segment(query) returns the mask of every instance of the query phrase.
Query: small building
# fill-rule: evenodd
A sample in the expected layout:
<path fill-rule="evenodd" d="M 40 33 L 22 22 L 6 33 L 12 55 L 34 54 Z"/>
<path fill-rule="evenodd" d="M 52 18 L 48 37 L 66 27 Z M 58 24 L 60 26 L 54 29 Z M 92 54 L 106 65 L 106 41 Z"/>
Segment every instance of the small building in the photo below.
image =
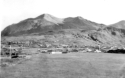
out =
<path fill-rule="evenodd" d="M 100 53 L 101 53 L 101 51 L 97 49 L 93 52 Z"/>
<path fill-rule="evenodd" d="M 41 53 L 47 53 L 48 51 L 49 50 L 38 49 L 37 51 Z"/>
<path fill-rule="evenodd" d="M 90 48 L 86 48 L 86 49 L 87 52 L 91 52 L 93 50 Z"/>
<path fill-rule="evenodd" d="M 50 53 L 52 54 L 63 54 L 63 52 L 57 52 L 53 51 L 53 52 Z"/>
<path fill-rule="evenodd" d="M 51 54 L 65 54 L 69 52 L 65 51 L 64 51 L 60 49 L 56 50 L 52 50 L 51 52 L 48 53 Z"/>

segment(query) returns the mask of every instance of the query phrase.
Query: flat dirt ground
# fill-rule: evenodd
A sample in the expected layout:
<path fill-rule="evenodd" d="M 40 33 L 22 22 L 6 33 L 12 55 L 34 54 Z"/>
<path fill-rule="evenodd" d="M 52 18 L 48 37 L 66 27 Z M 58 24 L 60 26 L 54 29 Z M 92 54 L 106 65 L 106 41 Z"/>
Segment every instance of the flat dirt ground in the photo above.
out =
<path fill-rule="evenodd" d="M 117 54 L 99 53 L 78 53 L 60 54 L 46 54 L 38 53 L 40 54 L 36 54 L 32 55 L 31 59 L 28 59 L 14 66 L 6 67 L 0 69 L 0 78 L 125 78 L 125 55 L 123 54 Z"/>

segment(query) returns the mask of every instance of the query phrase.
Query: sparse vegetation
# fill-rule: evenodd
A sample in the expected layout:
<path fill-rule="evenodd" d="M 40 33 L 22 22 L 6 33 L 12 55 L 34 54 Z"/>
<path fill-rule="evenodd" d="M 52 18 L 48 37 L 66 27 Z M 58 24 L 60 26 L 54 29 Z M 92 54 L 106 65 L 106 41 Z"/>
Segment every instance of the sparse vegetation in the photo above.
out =
<path fill-rule="evenodd" d="M 125 21 L 109 26 L 102 24 L 95 23 L 81 17 L 75 17 L 73 18 L 71 17 L 63 19 L 57 18 L 48 14 L 44 14 L 34 18 L 27 19 L 16 24 L 13 24 L 9 26 L 2 31 L 1 46 L 0 59 L 1 65 L 0 78 L 125 78 L 125 58 L 124 54 L 120 54 L 125 52 L 125 30 L 124 25 Z M 112 53 L 119 53 L 118 55 L 114 54 Z M 117 25 L 118 27 L 115 26 Z M 25 60 L 28 59 L 30 60 Z"/>
<path fill-rule="evenodd" d="M 56 55 L 46 54 L 34 54 L 31 60 L 24 61 L 23 63 L 15 65 L 16 66 L 5 68 L 7 69 L 2 68 L 2 72 L 0 73 L 0 77 L 5 78 L 17 78 L 15 77 L 22 78 L 28 77 L 33 78 L 42 78 L 40 77 L 47 78 L 53 78 L 51 77 L 58 78 L 87 78 L 116 78 L 125 77 L 124 73 L 124 67 L 125 61 L 124 63 L 125 58 L 124 55 L 120 54 L 118 55 L 114 54 L 102 53 L 71 53 L 67 54 Z"/>

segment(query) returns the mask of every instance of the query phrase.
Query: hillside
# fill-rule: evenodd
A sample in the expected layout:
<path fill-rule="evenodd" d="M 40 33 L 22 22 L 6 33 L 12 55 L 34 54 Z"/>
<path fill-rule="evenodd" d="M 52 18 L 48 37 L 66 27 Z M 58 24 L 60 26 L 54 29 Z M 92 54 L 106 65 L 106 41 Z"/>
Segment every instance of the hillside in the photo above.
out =
<path fill-rule="evenodd" d="M 24 35 L 37 34 L 41 34 L 41 35 L 50 33 L 51 31 L 51 33 L 55 31 L 60 30 L 58 31 L 65 29 L 77 29 L 90 30 L 94 30 L 99 28 L 103 26 L 106 26 L 104 25 L 95 23 L 87 20 L 81 17 L 75 17 L 63 18 L 65 19 L 58 18 L 48 14 L 43 14 L 35 18 L 30 18 L 22 21 L 16 24 L 13 24 L 7 27 L 3 30 L 1 35 L 4 36 L 19 36 Z"/>
<path fill-rule="evenodd" d="M 125 20 L 121 20 L 123 21 L 120 21 L 114 24 L 110 25 L 109 26 L 121 29 L 125 29 Z"/>
<path fill-rule="evenodd" d="M 117 23 L 107 26 L 103 24 L 100 24 L 90 21 L 79 16 L 76 17 L 60 18 L 55 17 L 49 14 L 43 14 L 35 18 L 30 18 L 22 21 L 16 24 L 13 24 L 5 28 L 2 32 L 2 38 L 6 38 L 6 40 L 11 41 L 18 40 L 16 41 L 25 40 L 29 40 L 34 39 L 35 41 L 39 41 L 43 42 L 42 39 L 47 40 L 49 41 L 47 42 L 54 42 L 54 44 L 65 44 L 69 45 L 86 46 L 99 46 L 97 45 L 106 46 L 110 46 L 125 47 L 125 21 L 121 21 Z"/>

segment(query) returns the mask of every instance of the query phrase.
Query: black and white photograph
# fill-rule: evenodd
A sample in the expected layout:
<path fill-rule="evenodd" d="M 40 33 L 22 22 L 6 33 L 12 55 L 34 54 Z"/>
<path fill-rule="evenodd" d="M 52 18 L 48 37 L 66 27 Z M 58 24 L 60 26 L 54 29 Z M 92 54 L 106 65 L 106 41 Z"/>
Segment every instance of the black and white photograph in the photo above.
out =
<path fill-rule="evenodd" d="M 0 47 L 1 45 L 0 58 L 0 78 L 125 78 L 125 0 L 0 0 L 0 5 L 1 9 L 0 16 L 0 22 L 1 39 Z"/>

